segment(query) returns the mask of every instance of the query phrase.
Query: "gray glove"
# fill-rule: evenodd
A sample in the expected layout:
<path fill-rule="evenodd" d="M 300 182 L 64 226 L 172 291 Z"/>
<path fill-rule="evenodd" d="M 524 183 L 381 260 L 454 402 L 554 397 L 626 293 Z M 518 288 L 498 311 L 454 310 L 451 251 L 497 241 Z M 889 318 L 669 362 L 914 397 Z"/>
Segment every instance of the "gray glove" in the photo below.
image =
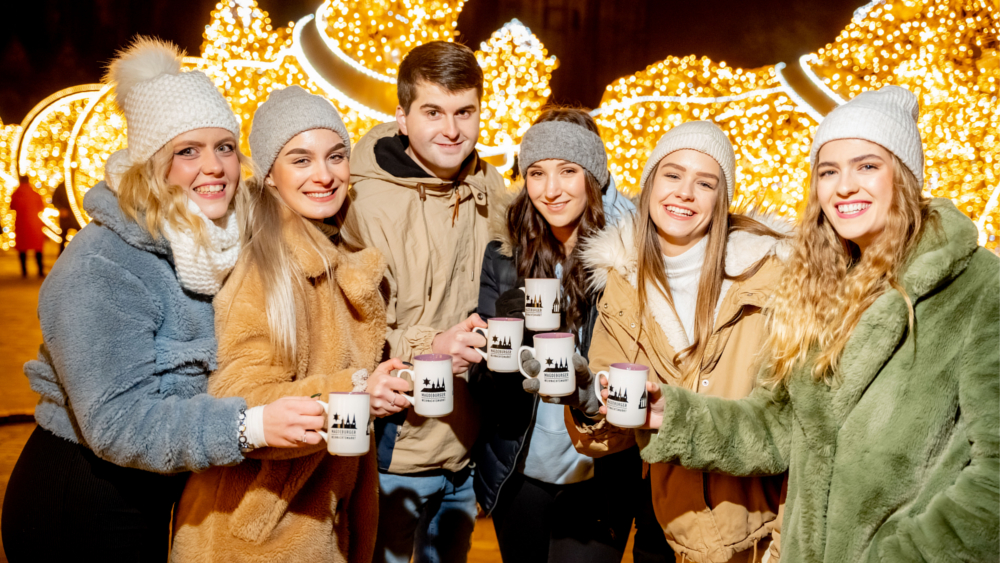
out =
<path fill-rule="evenodd" d="M 542 396 L 542 400 L 549 403 L 571 406 L 579 410 L 589 417 L 597 417 L 601 405 L 594 389 L 594 375 L 589 368 L 588 361 L 579 354 L 574 354 L 572 360 L 576 382 L 576 388 L 573 394 L 561 397 L 552 397 Z M 531 356 L 530 352 L 523 350 L 521 356 L 522 368 L 532 377 L 526 379 L 521 383 L 527 393 L 537 394 L 540 387 L 540 381 L 536 378 L 541 369 L 540 363 Z"/>

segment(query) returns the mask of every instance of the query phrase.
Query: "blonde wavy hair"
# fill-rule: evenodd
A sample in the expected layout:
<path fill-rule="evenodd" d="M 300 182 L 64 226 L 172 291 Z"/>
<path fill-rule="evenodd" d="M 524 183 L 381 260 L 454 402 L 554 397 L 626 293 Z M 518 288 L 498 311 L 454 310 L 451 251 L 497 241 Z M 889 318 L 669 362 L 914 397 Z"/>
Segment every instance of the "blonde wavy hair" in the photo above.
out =
<path fill-rule="evenodd" d="M 130 167 L 118 180 L 117 194 L 119 207 L 127 217 L 136 222 L 155 238 L 161 234 L 164 225 L 171 225 L 175 230 L 192 232 L 195 239 L 199 244 L 206 245 L 208 241 L 204 223 L 188 207 L 189 198 L 183 187 L 169 183 L 167 179 L 173 158 L 174 142 L 168 142 L 147 161 Z M 246 180 L 254 175 L 254 166 L 251 160 L 241 152 L 236 142 L 235 149 L 241 168 L 240 178 L 236 190 L 236 197 L 247 190 Z"/>
<path fill-rule="evenodd" d="M 811 372 L 815 380 L 833 384 L 839 377 L 838 366 L 841 353 L 863 314 L 876 299 L 891 288 L 900 292 L 908 304 L 910 329 L 914 326 L 913 304 L 899 282 L 900 271 L 928 225 L 930 217 L 930 199 L 925 196 L 915 177 L 895 155 L 891 153 L 893 169 L 893 191 L 884 231 L 862 254 L 857 245 L 839 236 L 823 212 L 817 194 L 818 175 L 814 166 L 811 172 L 810 190 L 804 215 L 793 241 L 791 257 L 771 310 L 763 373 L 765 381 L 774 384 L 785 384 L 799 366 L 812 362 Z"/>
<path fill-rule="evenodd" d="M 332 268 L 322 247 L 326 236 L 312 222 L 291 209 L 280 196 L 276 187 L 268 184 L 263 177 L 256 177 L 236 196 L 236 211 L 240 226 L 241 240 L 240 262 L 248 261 L 254 265 L 259 273 L 265 300 L 265 312 L 268 322 L 270 342 L 273 352 L 283 365 L 294 366 L 298 365 L 297 318 L 295 296 L 296 286 L 300 289 L 305 281 L 285 236 L 286 220 L 292 229 L 297 229 L 309 246 L 309 250 L 321 258 L 328 274 Z M 348 187 L 348 196 L 331 222 L 338 232 L 333 241 L 348 252 L 360 250 L 361 246 L 344 240 L 341 233 L 353 196 L 353 191 Z M 327 284 L 332 297 L 336 292 L 336 285 L 332 283 Z"/>

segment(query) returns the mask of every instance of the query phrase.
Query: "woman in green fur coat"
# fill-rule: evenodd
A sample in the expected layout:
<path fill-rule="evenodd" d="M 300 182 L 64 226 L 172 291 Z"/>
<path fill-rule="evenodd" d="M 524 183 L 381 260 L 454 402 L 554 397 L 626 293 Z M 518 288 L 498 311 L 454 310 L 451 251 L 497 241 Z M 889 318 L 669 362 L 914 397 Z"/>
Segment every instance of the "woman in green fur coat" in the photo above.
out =
<path fill-rule="evenodd" d="M 762 379 L 770 381 L 744 400 L 732 401 L 695 394 L 682 388 L 651 385 L 650 431 L 641 432 L 642 456 L 647 461 L 740 475 L 791 473 L 782 529 L 782 561 L 795 562 L 999 561 L 1000 557 L 1000 482 L 1000 329 L 1000 259 L 977 245 L 977 228 L 948 200 L 923 197 L 923 159 L 914 94 L 890 85 L 878 91 L 861 94 L 826 117 L 817 132 L 812 151 L 812 186 L 792 259 L 774 302 Z"/>

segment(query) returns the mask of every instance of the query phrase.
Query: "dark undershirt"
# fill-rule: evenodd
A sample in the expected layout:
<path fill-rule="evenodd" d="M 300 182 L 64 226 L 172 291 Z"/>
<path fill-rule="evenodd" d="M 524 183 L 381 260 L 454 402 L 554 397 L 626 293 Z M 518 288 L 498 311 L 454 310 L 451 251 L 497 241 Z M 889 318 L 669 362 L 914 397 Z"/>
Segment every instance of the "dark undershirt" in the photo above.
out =
<path fill-rule="evenodd" d="M 398 178 L 434 178 L 434 176 L 421 167 L 406 151 L 409 145 L 408 136 L 398 134 L 393 136 L 381 138 L 376 143 L 374 151 L 377 165 L 391 175 Z M 471 159 L 476 157 L 474 150 L 461 165 L 460 170 L 465 168 Z"/>

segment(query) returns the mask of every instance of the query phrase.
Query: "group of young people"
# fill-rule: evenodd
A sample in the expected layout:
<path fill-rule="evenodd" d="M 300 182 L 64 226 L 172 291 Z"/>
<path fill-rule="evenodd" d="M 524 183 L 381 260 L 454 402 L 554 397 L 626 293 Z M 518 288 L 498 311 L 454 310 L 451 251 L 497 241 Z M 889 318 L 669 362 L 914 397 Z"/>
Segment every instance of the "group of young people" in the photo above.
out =
<path fill-rule="evenodd" d="M 492 515 L 502 558 L 512 562 L 619 562 L 634 524 L 636 561 L 996 561 L 1000 552 L 1000 259 L 978 246 L 976 226 L 949 201 L 925 196 L 917 97 L 898 86 L 865 93 L 828 114 L 813 139 L 808 200 L 798 224 L 731 210 L 739 179 L 734 148 L 722 129 L 703 120 L 670 128 L 645 160 L 637 207 L 616 189 L 596 122 L 580 109 L 547 108 L 522 137 L 514 190 L 476 152 L 484 76 L 471 50 L 458 44 L 434 41 L 413 49 L 399 66 L 397 121 L 376 126 L 355 145 L 330 101 L 295 86 L 273 90 L 252 117 L 249 158 L 239 148 L 240 123 L 210 79 L 199 71 L 183 72 L 176 47 L 142 38 L 112 62 L 108 78 L 127 123 L 128 148 L 111 155 L 104 179 L 83 200 L 92 223 L 80 231 L 49 274 L 38 298 L 44 345 L 24 370 L 40 397 L 34 430 L 11 476 L 2 511 L 3 544 L 10 562 L 82 556 L 117 561 L 465 561 L 478 509 Z M 491 317 L 524 317 L 527 278 L 560 278 L 563 330 L 576 335 L 575 392 L 566 397 L 541 397 L 536 380 L 488 370 L 477 351 L 487 340 L 474 330 Z M 345 391 L 369 392 L 373 451 L 362 457 L 331 456 L 321 435 L 327 419 L 315 395 Z M 617 428 L 606 421 L 593 375 L 619 361 L 649 366 L 647 424 L 640 430 Z M 451 415 L 421 418 L 401 395 L 412 384 L 394 375 L 417 355 L 450 354 L 456 382 Z"/>

